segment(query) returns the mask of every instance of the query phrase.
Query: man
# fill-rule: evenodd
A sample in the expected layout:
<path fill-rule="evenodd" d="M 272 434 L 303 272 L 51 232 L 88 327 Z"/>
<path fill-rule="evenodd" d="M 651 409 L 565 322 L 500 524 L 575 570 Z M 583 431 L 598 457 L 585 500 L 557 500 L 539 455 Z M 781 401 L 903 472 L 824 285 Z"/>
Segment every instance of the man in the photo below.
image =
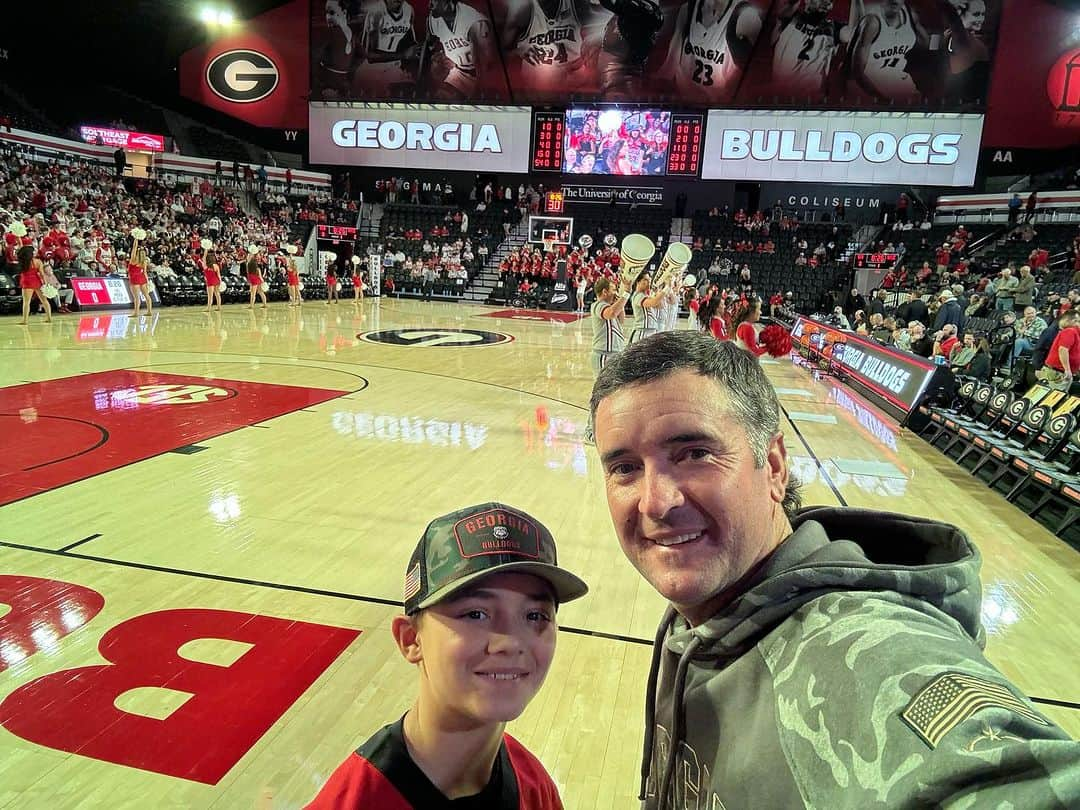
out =
<path fill-rule="evenodd" d="M 963 337 L 965 317 L 960 305 L 951 289 L 944 289 L 939 295 L 940 304 L 934 324 L 934 330 L 939 331 L 947 324 L 955 325 L 957 338 Z"/>
<path fill-rule="evenodd" d="M 957 336 L 957 330 L 955 325 L 951 323 L 947 323 L 935 334 L 932 352 L 932 357 L 944 357 L 947 362 L 951 355 L 953 350 L 960 342 Z"/>
<path fill-rule="evenodd" d="M 1036 281 L 1030 266 L 1025 265 L 1020 268 L 1020 274 L 1017 279 L 1017 283 L 1013 291 L 1014 295 L 1013 306 L 1014 311 L 1021 312 L 1033 304 Z"/>
<path fill-rule="evenodd" d="M 1039 316 L 1034 306 L 1027 306 L 1024 311 L 1023 317 L 1015 326 L 1017 336 L 1014 342 L 1013 358 L 1017 358 L 1024 354 L 1030 354 L 1043 332 L 1047 327 L 1046 321 Z"/>
<path fill-rule="evenodd" d="M 1019 281 L 1017 277 L 1013 276 L 1011 267 L 1005 267 L 1000 271 L 999 278 L 994 287 L 995 303 L 995 309 L 998 311 L 1012 311 L 1014 306 L 1014 300 Z"/>
<path fill-rule="evenodd" d="M 879 288 L 874 293 L 871 299 L 869 307 L 870 315 L 878 314 L 884 317 L 886 308 L 886 296 L 887 294 L 885 289 Z"/>
<path fill-rule="evenodd" d="M 1067 807 L 1080 803 L 1080 746 L 1047 719 L 983 657 L 978 551 L 959 528 L 925 519 L 849 508 L 799 508 L 798 484 L 790 475 L 776 394 L 756 360 L 733 345 L 693 332 L 666 332 L 629 347 L 600 373 L 590 398 L 608 505 L 621 549 L 642 576 L 670 603 L 656 636 L 649 686 L 641 798 L 647 810 L 693 807 L 800 808 L 920 807 L 959 804 L 974 807 Z"/>
<path fill-rule="evenodd" d="M 629 337 L 628 344 L 634 343 L 655 333 L 659 328 L 659 311 L 665 297 L 662 291 L 652 295 L 650 273 L 645 271 L 635 284 L 635 291 L 631 298 L 631 306 L 633 317 L 632 329 Z"/>
<path fill-rule="evenodd" d="M 923 323 L 919 321 L 913 321 L 908 324 L 909 345 L 908 350 L 913 353 L 926 358 L 932 357 L 933 353 L 934 342 L 926 333 L 925 327 Z"/>
<path fill-rule="evenodd" d="M 1011 227 L 1016 225 L 1018 220 L 1019 214 L 1023 203 L 1018 193 L 1014 192 L 1008 203 L 1008 225 Z"/>
<path fill-rule="evenodd" d="M 907 323 L 911 321 L 918 321 L 924 324 L 928 323 L 929 315 L 927 304 L 915 291 L 908 293 L 907 301 L 900 307 L 897 313 L 897 320 L 901 323 Z"/>
<path fill-rule="evenodd" d="M 596 27 L 597 14 L 590 0 L 508 0 L 505 23 L 500 27 L 502 53 L 513 57 L 508 66 L 520 72 L 520 82 L 532 92 L 568 92 L 585 89 L 595 81 L 595 73 L 586 67 L 588 51 L 597 47 L 599 42 L 586 42 L 586 31 Z M 567 165 L 574 165 L 568 158 Z"/>
<path fill-rule="evenodd" d="M 1036 372 L 1036 376 L 1056 390 L 1070 391 L 1074 378 L 1080 371 L 1080 310 L 1068 310 L 1058 320 L 1059 332 L 1054 338 L 1045 359 L 1045 364 Z"/>
<path fill-rule="evenodd" d="M 624 347 L 625 339 L 622 327 L 625 316 L 625 304 L 629 293 L 621 285 L 616 287 L 616 281 L 601 276 L 595 283 L 594 292 L 596 299 L 590 307 L 590 317 L 593 335 L 591 366 L 595 377 Z M 594 440 L 594 433 L 591 414 L 585 430 L 585 440 L 591 444 Z"/>
<path fill-rule="evenodd" d="M 845 301 L 843 309 L 849 320 L 853 320 L 855 312 L 862 310 L 864 313 L 867 309 L 867 301 L 857 288 L 853 288 L 850 292 Z"/>

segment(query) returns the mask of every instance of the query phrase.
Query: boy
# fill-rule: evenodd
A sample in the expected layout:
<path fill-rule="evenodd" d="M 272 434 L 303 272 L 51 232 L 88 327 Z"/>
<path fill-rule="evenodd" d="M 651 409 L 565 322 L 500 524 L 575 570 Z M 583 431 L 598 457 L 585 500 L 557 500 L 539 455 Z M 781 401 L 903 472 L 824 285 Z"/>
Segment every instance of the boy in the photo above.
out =
<path fill-rule="evenodd" d="M 584 596 L 588 588 L 582 580 L 557 566 L 555 542 L 547 528 L 526 513 L 498 503 L 486 503 L 439 517 L 429 524 L 412 555 L 405 575 L 404 614 L 394 618 L 391 629 L 403 658 L 419 667 L 421 689 L 411 709 L 398 721 L 379 730 L 338 768 L 308 808 L 400 810 L 462 807 L 501 810 L 562 810 L 558 790 L 538 760 L 504 730 L 506 722 L 519 716 L 543 683 L 553 656 L 557 631 L 554 615 L 559 604 Z"/>

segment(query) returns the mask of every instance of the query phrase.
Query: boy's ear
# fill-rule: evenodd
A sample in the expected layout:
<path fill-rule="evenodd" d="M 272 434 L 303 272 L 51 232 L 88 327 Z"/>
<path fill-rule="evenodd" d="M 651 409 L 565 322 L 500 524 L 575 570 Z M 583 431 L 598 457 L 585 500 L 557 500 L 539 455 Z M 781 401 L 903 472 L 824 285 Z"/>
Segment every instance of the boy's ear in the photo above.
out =
<path fill-rule="evenodd" d="M 411 664 L 419 664 L 422 660 L 417 624 L 418 616 L 411 617 L 404 615 L 398 615 L 392 619 L 391 630 L 399 650 L 403 657 Z"/>

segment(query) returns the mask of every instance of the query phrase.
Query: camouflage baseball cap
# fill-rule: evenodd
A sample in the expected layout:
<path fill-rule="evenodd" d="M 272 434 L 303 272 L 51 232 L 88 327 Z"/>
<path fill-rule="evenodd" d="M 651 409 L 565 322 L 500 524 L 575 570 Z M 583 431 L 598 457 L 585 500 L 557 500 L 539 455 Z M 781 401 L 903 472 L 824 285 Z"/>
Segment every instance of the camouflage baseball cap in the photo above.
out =
<path fill-rule="evenodd" d="M 428 525 L 410 559 L 405 575 L 403 596 L 406 614 L 411 614 L 442 601 L 474 582 L 493 573 L 522 573 L 537 576 L 551 585 L 559 604 L 581 597 L 589 590 L 584 581 L 558 566 L 555 542 L 547 528 L 529 514 L 499 503 L 489 502 L 456 511 L 435 519 Z"/>

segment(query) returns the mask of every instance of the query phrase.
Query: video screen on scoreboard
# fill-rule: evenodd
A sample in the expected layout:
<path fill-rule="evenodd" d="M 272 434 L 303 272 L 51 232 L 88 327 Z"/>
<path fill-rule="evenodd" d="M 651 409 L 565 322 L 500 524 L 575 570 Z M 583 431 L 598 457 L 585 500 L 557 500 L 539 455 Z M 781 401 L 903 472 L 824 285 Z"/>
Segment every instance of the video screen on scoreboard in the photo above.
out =
<path fill-rule="evenodd" d="M 563 159 L 563 173 L 575 174 L 634 176 L 662 176 L 666 173 L 671 121 L 671 114 L 665 111 L 637 109 L 597 108 L 568 108 L 565 117 Z"/>

